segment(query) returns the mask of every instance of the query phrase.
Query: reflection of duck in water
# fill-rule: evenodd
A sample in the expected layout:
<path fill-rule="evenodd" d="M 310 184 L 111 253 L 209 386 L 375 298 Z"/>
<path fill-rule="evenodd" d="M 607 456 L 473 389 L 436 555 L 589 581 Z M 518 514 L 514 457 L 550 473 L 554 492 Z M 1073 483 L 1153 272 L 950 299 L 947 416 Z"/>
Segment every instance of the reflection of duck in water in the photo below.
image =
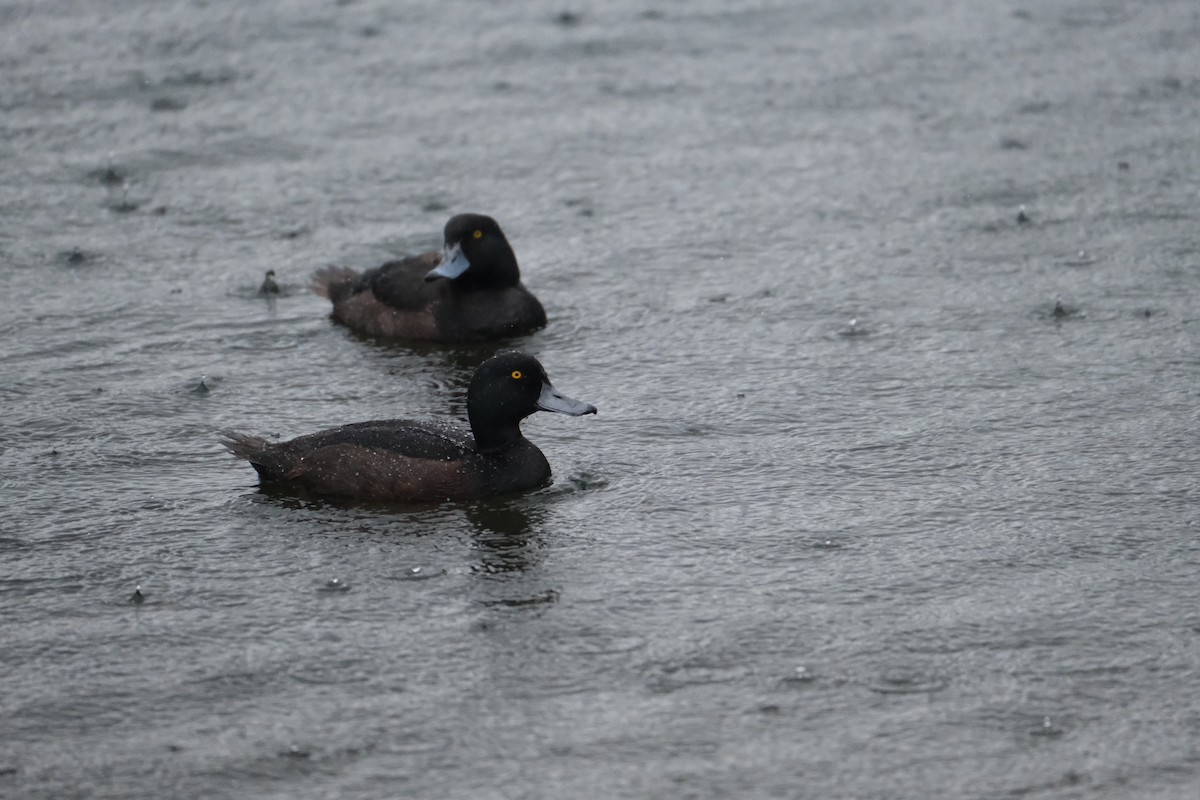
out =
<path fill-rule="evenodd" d="M 503 498 L 486 502 L 472 503 L 465 508 L 466 517 L 474 528 L 479 541 L 486 546 L 500 548 L 510 547 L 515 543 L 524 543 L 543 520 L 544 509 L 540 506 L 519 498 Z"/>
<path fill-rule="evenodd" d="M 468 389 L 467 404 L 470 432 L 445 423 L 386 420 L 351 424 L 273 444 L 259 437 L 226 431 L 222 443 L 234 454 L 251 462 L 263 483 L 284 486 L 321 496 L 379 500 L 422 500 L 471 499 L 517 492 L 545 486 L 551 479 L 551 467 L 542 452 L 521 434 L 521 420 L 541 409 L 576 416 L 597 413 L 594 406 L 562 395 L 552 387 L 541 364 L 530 355 L 508 350 L 489 359 L 477 368 Z"/>
<path fill-rule="evenodd" d="M 278 294 L 280 290 L 275 278 L 275 270 L 266 270 L 264 279 L 258 292 L 265 295 L 272 294 Z"/>
<path fill-rule="evenodd" d="M 318 271 L 313 278 L 314 292 L 333 301 L 332 318 L 358 332 L 370 335 L 443 342 L 490 341 L 529 334 L 546 325 L 546 315 L 539 301 L 521 284 L 517 259 L 502 230 L 493 218 L 477 214 L 462 214 L 449 219 L 444 230 L 444 249 L 393 261 L 361 273 L 346 267 L 328 267 Z"/>
<path fill-rule="evenodd" d="M 544 518 L 544 509 L 541 505 L 523 498 L 510 497 L 470 503 L 464 507 L 466 517 L 474 529 L 475 554 L 480 563 L 474 568 L 490 574 L 524 571 L 542 558 L 544 554 L 535 531 L 541 528 Z"/>

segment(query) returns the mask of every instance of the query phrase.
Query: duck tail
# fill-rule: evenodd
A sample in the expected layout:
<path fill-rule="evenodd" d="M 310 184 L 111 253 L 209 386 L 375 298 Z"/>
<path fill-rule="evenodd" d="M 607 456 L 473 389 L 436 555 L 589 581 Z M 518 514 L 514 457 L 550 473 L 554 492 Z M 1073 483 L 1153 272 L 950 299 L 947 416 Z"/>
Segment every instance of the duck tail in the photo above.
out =
<path fill-rule="evenodd" d="M 311 283 L 312 289 L 317 295 L 328 298 L 335 304 L 353 293 L 354 288 L 360 276 L 357 271 L 348 267 L 338 266 L 327 266 L 314 273 Z"/>
<path fill-rule="evenodd" d="M 286 480 L 288 469 L 294 465 L 289 459 L 290 454 L 285 443 L 271 443 L 260 437 L 227 430 L 221 432 L 219 441 L 227 449 L 236 456 L 249 462 L 257 472 L 261 481 L 269 483 Z"/>
<path fill-rule="evenodd" d="M 260 437 L 241 433 L 230 430 L 225 430 L 220 433 L 219 441 L 228 451 L 240 458 L 254 463 L 256 459 L 261 458 L 270 447 L 270 442 Z"/>

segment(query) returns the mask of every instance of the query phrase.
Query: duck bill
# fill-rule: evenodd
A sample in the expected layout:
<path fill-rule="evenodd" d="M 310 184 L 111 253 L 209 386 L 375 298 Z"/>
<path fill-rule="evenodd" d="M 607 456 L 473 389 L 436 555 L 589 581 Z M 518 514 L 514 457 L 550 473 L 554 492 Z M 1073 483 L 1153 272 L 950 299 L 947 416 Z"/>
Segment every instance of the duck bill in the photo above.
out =
<path fill-rule="evenodd" d="M 431 281 L 437 278 L 456 279 L 469 269 L 471 264 L 463 252 L 460 244 L 456 244 L 451 247 L 447 247 L 444 251 L 442 259 L 439 264 L 426 274 L 425 281 Z"/>
<path fill-rule="evenodd" d="M 567 414 L 573 416 L 578 416 L 597 413 L 596 407 L 592 405 L 563 395 L 547 383 L 543 383 L 542 389 L 536 405 L 540 410 Z"/>

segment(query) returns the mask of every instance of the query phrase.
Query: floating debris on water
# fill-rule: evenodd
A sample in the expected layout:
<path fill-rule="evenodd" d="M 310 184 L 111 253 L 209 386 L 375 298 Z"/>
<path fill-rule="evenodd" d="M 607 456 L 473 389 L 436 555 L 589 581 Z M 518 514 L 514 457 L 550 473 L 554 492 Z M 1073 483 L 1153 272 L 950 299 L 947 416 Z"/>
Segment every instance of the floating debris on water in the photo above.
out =
<path fill-rule="evenodd" d="M 445 570 L 425 570 L 421 565 L 407 569 L 398 575 L 396 579 L 405 580 L 422 581 L 436 578 L 446 574 Z"/>
<path fill-rule="evenodd" d="M 276 294 L 280 292 L 280 288 L 275 278 L 276 272 L 272 269 L 266 271 L 265 276 L 259 290 L 259 294 Z"/>
<path fill-rule="evenodd" d="M 350 585 L 346 582 L 336 577 L 329 580 L 321 587 L 319 591 L 327 593 L 338 593 L 350 591 Z"/>
<path fill-rule="evenodd" d="M 805 686 L 816 681 L 816 676 L 803 665 L 794 668 L 792 673 L 783 677 L 781 683 L 788 686 Z"/>
<path fill-rule="evenodd" d="M 1063 260 L 1061 263 L 1068 266 L 1087 266 L 1095 263 L 1097 259 L 1086 251 L 1081 249 L 1074 256 Z"/>
<path fill-rule="evenodd" d="M 150 104 L 150 110 L 155 112 L 178 111 L 186 108 L 187 103 L 177 98 L 164 96 L 153 99 Z"/>
<path fill-rule="evenodd" d="M 1051 317 L 1058 320 L 1079 316 L 1087 316 L 1080 313 L 1079 308 L 1065 304 L 1062 299 L 1061 295 L 1056 297 L 1053 309 L 1050 314 Z"/>
<path fill-rule="evenodd" d="M 1064 732 L 1062 729 L 1054 725 L 1049 716 L 1045 716 L 1042 721 L 1041 725 L 1031 732 L 1033 736 L 1054 737 L 1061 736 Z"/>
<path fill-rule="evenodd" d="M 117 213 L 130 213 L 137 210 L 140 206 L 139 202 L 134 201 L 129 198 L 129 184 L 127 182 L 122 184 L 122 193 L 120 199 L 109 204 L 109 209 Z"/>
<path fill-rule="evenodd" d="M 894 674 L 885 676 L 868 686 L 872 691 L 882 694 L 914 694 L 935 693 L 944 690 L 948 685 L 947 681 L 937 676 L 917 674 Z"/>
<path fill-rule="evenodd" d="M 849 338 L 857 337 L 866 335 L 868 332 L 865 328 L 860 326 L 859 321 L 856 317 L 851 317 L 848 322 L 846 327 L 840 331 L 838 335 Z"/>
<path fill-rule="evenodd" d="M 128 178 L 128 171 L 118 166 L 113 163 L 113 154 L 109 153 L 106 160 L 106 165 L 89 173 L 89 176 L 97 180 L 102 184 L 110 187 L 121 185 L 127 182 Z"/>

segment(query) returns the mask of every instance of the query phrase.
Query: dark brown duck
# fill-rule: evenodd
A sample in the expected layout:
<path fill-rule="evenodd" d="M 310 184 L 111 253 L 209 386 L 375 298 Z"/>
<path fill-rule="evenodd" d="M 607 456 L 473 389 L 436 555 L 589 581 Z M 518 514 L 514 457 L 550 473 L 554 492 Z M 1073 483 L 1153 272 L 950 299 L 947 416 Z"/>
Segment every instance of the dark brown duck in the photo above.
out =
<path fill-rule="evenodd" d="M 467 406 L 470 431 L 445 423 L 386 420 L 355 423 L 277 443 L 241 433 L 224 432 L 222 442 L 236 456 L 248 460 L 258 473 L 261 483 L 329 497 L 369 500 L 418 501 L 463 500 L 519 492 L 549 484 L 552 470 L 543 453 L 520 433 L 520 421 L 539 410 L 578 416 L 597 413 L 595 406 L 564 396 L 552 387 L 540 362 L 528 355 L 510 350 L 491 357 L 476 369 L 468 389 Z"/>
<path fill-rule="evenodd" d="M 463 214 L 452 217 L 444 228 L 444 251 L 433 251 L 390 262 L 361 273 L 346 267 L 327 267 L 314 274 L 313 291 L 332 300 L 332 319 L 364 334 L 404 339 L 449 342 L 489 341 L 525 335 L 546 325 L 546 313 L 537 299 L 522 285 L 516 256 L 496 221 L 485 215 Z"/>

